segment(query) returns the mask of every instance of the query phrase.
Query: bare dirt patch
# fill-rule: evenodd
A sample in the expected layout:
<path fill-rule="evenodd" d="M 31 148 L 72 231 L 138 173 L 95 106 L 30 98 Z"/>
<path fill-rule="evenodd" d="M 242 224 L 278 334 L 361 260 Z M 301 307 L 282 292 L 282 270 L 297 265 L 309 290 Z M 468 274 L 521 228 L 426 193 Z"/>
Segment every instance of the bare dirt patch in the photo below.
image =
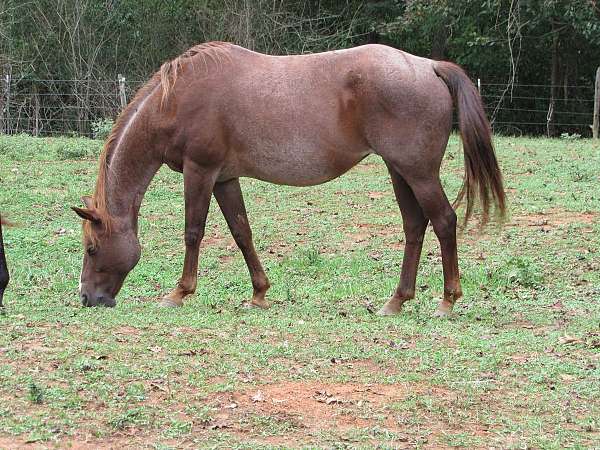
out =
<path fill-rule="evenodd" d="M 588 225 L 595 223 L 599 218 L 598 213 L 586 212 L 574 212 L 555 209 L 542 213 L 534 213 L 530 214 L 513 216 L 509 222 L 509 226 L 516 226 L 521 227 L 525 226 L 546 229 L 551 229 L 563 227 L 575 224 Z"/>
<path fill-rule="evenodd" d="M 262 385 L 241 391 L 216 394 L 211 400 L 219 412 L 215 416 L 211 426 L 228 428 L 237 433 L 252 432 L 252 417 L 268 418 L 272 422 L 285 424 L 289 428 L 288 433 L 305 434 L 312 431 L 334 429 L 339 432 L 360 428 L 364 428 L 375 425 L 376 419 L 372 417 L 375 411 L 383 412 L 387 405 L 404 399 L 409 391 L 406 385 L 391 385 L 348 383 L 343 384 L 314 381 L 299 381 Z M 399 430 L 399 426 L 393 426 L 393 430 Z"/>
<path fill-rule="evenodd" d="M 405 246 L 402 241 L 404 237 L 404 233 L 400 224 L 390 226 L 390 225 L 366 223 L 357 223 L 355 226 L 355 231 L 346 231 L 345 233 L 348 238 L 346 246 L 347 247 L 365 242 L 372 238 L 377 237 L 392 238 L 396 241 L 392 244 L 392 248 L 401 249 Z"/>
<path fill-rule="evenodd" d="M 326 383 L 318 381 L 293 381 L 254 386 L 245 390 L 215 394 L 208 400 L 217 411 L 208 425 L 208 429 L 223 429 L 245 439 L 251 438 L 269 444 L 293 447 L 310 442 L 319 432 L 332 432 L 343 440 L 343 436 L 358 432 L 379 429 L 391 433 L 387 438 L 398 443 L 404 442 L 409 446 L 427 443 L 435 446 L 444 435 L 455 432 L 454 425 L 440 421 L 427 419 L 431 432 L 423 435 L 406 423 L 406 416 L 413 417 L 414 413 L 402 406 L 411 398 L 421 396 L 438 399 L 442 403 L 453 401 L 457 394 L 442 388 L 414 383 L 378 384 L 350 383 Z M 475 421 L 461 424 L 461 429 L 475 436 L 486 437 L 489 432 L 488 427 Z M 373 443 L 381 442 L 374 438 Z"/>

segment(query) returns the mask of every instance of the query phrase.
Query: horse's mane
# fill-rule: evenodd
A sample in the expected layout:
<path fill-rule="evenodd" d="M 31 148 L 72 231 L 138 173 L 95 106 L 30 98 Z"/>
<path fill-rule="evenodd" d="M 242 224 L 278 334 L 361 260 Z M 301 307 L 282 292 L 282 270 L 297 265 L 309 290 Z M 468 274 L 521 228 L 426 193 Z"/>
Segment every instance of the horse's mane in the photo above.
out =
<path fill-rule="evenodd" d="M 193 63 L 192 58 L 196 56 L 201 57 L 204 65 L 207 70 L 209 61 L 217 66 L 223 57 L 229 57 L 229 50 L 233 44 L 222 42 L 209 42 L 194 46 L 176 58 L 163 64 L 147 83 L 139 89 L 133 99 L 119 115 L 104 146 L 99 159 L 98 175 L 95 190 L 93 196 L 93 205 L 107 233 L 111 231 L 111 217 L 107 209 L 106 187 L 111 156 L 115 148 L 115 143 L 119 138 L 123 130 L 137 111 L 137 106 L 160 85 L 162 93 L 161 102 L 161 109 L 168 101 L 174 85 L 183 67 L 183 63 L 189 61 Z M 97 242 L 97 236 L 89 221 L 84 221 L 84 236 L 88 236 L 93 242 Z"/>
<path fill-rule="evenodd" d="M 215 41 L 213 42 L 203 43 L 192 47 L 176 58 L 163 64 L 159 71 L 160 80 L 162 92 L 161 103 L 161 108 L 167 103 L 173 87 L 183 67 L 183 63 L 190 61 L 193 68 L 193 62 L 192 58 L 196 56 L 201 57 L 206 70 L 208 70 L 208 65 L 211 61 L 214 65 L 218 66 L 223 57 L 230 59 L 229 50 L 233 47 L 231 43 Z"/>
<path fill-rule="evenodd" d="M 119 115 L 117 118 L 109 136 L 106 140 L 99 158 L 98 174 L 94 193 L 92 198 L 95 211 L 99 217 L 106 231 L 110 233 L 112 226 L 111 217 L 107 209 L 106 188 L 110 159 L 114 148 L 114 144 L 133 115 L 137 110 L 137 105 L 150 94 L 160 81 L 158 72 L 143 86 L 139 89 L 133 99 Z M 89 236 L 94 243 L 97 239 L 96 234 L 89 221 L 83 221 L 84 236 Z"/>

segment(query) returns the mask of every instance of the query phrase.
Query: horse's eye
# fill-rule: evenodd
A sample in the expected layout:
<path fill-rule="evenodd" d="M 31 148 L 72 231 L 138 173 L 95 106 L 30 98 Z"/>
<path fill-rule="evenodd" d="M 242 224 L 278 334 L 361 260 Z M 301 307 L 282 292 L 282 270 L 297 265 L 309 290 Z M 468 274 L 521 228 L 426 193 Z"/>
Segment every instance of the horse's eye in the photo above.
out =
<path fill-rule="evenodd" d="M 94 256 L 92 255 L 96 254 L 97 250 L 95 247 L 91 246 L 88 246 L 86 250 L 88 255 L 90 256 Z"/>

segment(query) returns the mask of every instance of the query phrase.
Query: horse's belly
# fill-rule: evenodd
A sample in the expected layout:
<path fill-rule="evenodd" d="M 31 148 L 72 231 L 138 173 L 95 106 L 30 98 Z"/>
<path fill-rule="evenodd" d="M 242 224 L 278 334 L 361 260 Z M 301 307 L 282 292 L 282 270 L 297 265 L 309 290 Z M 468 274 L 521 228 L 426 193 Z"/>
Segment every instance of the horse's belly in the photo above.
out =
<path fill-rule="evenodd" d="M 243 163 L 239 167 L 242 176 L 250 177 L 277 184 L 296 186 L 307 186 L 320 184 L 338 177 L 350 169 L 371 152 L 366 149 L 342 149 L 336 150 L 322 148 L 318 149 L 298 146 L 294 147 L 271 149 L 265 147 L 248 152 L 248 157 L 243 159 Z"/>

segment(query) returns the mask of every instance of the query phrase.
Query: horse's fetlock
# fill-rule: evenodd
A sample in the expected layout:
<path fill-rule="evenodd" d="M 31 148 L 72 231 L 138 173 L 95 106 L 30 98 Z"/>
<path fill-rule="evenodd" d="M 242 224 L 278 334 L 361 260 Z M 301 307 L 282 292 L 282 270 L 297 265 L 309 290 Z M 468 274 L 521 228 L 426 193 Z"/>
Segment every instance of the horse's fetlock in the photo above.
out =
<path fill-rule="evenodd" d="M 253 282 L 254 291 L 257 292 L 266 292 L 271 286 L 269 281 L 267 277 L 265 276 L 260 276 L 262 277 L 257 277 Z"/>
<path fill-rule="evenodd" d="M 180 290 L 183 295 L 189 295 L 194 293 L 196 289 L 196 284 L 190 284 L 187 282 L 183 281 L 179 281 L 177 285 L 178 289 Z"/>
<path fill-rule="evenodd" d="M 461 291 L 460 287 L 456 289 L 446 290 L 444 292 L 444 300 L 449 303 L 453 304 L 459 299 L 463 296 L 462 289 Z"/>
<path fill-rule="evenodd" d="M 415 290 L 413 289 L 398 289 L 395 293 L 395 297 L 403 301 L 409 300 L 415 298 Z"/>

